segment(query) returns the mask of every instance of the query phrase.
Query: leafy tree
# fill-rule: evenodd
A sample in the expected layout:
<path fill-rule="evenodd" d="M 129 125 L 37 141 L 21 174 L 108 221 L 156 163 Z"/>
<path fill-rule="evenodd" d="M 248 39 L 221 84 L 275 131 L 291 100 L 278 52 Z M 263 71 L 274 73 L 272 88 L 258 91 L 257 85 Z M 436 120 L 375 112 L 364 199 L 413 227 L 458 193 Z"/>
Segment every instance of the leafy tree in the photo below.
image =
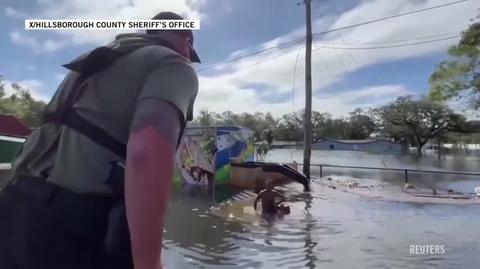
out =
<path fill-rule="evenodd" d="M 317 141 L 324 138 L 343 139 L 367 139 L 375 130 L 375 123 L 369 116 L 360 109 L 357 109 L 351 113 L 349 118 L 334 118 L 328 113 L 320 113 L 316 111 L 312 111 L 312 118 L 313 140 Z"/>
<path fill-rule="evenodd" d="M 424 100 L 415 100 L 411 97 L 402 97 L 393 103 L 367 112 L 357 109 L 350 113 L 349 117 L 333 117 L 329 113 L 312 112 L 313 141 L 324 138 L 345 139 L 366 139 L 373 134 L 390 138 L 397 142 L 403 142 L 405 146 L 409 144 L 420 145 L 419 152 L 423 146 L 429 139 L 441 137 L 445 142 L 450 138 L 444 134 L 453 130 L 464 134 L 465 130 L 458 128 L 463 121 L 463 117 L 457 115 L 441 104 L 428 102 Z M 304 136 L 303 131 L 303 111 L 285 114 L 277 118 L 268 113 L 257 112 L 236 114 L 231 111 L 227 111 L 220 113 L 211 112 L 203 109 L 193 122 L 198 126 L 233 125 L 246 127 L 254 131 L 254 142 L 265 141 L 267 148 L 274 140 L 283 141 L 302 141 Z M 462 135 L 462 141 L 466 139 Z"/>
<path fill-rule="evenodd" d="M 317 141 L 321 139 L 329 137 L 328 131 L 329 129 L 329 125 L 331 125 L 331 120 L 332 122 L 331 115 L 328 113 L 321 113 L 317 111 L 312 111 L 312 121 L 311 119 L 312 125 L 312 137 L 313 141 Z"/>
<path fill-rule="evenodd" d="M 40 125 L 41 121 L 41 115 L 43 110 L 46 105 L 43 101 L 34 100 L 31 95 L 29 90 L 23 88 L 17 84 L 10 84 L 13 90 L 13 94 L 7 97 L 5 90 L 5 86 L 2 81 L 2 77 L 0 75 L 0 113 L 5 114 L 14 114 L 23 122 L 28 126 L 32 128 Z"/>
<path fill-rule="evenodd" d="M 274 139 L 274 133 L 272 129 L 266 129 L 264 132 L 264 137 L 267 142 L 267 143 L 270 148 L 272 144 Z"/>
<path fill-rule="evenodd" d="M 243 113 L 239 115 L 238 123 L 240 126 L 248 128 L 254 131 L 254 133 L 255 141 L 259 141 L 261 140 L 262 128 L 260 125 L 261 119 L 261 115 L 254 116 L 256 115 L 248 113 L 247 113 Z M 256 112 L 260 114 L 262 113 L 258 112 Z"/>
<path fill-rule="evenodd" d="M 218 119 L 222 125 L 233 125 L 237 124 L 238 120 L 238 115 L 235 114 L 231 111 L 226 111 L 219 114 L 217 114 Z"/>
<path fill-rule="evenodd" d="M 211 126 L 215 125 L 215 121 L 214 117 L 215 117 L 214 113 L 208 111 L 208 109 L 202 109 L 200 112 L 200 114 L 196 120 L 196 121 L 201 127 Z"/>
<path fill-rule="evenodd" d="M 376 126 L 373 120 L 366 114 L 365 114 L 363 110 L 358 108 L 351 112 L 349 118 L 348 137 L 350 139 L 366 139 L 376 130 Z"/>
<path fill-rule="evenodd" d="M 254 141 L 260 141 L 266 139 L 265 134 L 266 130 L 274 130 L 278 121 L 269 113 L 255 112 L 254 114 L 248 113 L 235 114 L 231 111 L 227 111 L 220 113 L 211 112 L 206 109 L 202 109 L 199 114 L 195 119 L 193 123 L 188 126 L 204 126 L 227 125 L 235 125 L 245 127 L 250 129 L 254 131 Z M 273 139 L 273 136 L 270 138 Z"/>
<path fill-rule="evenodd" d="M 265 142 L 261 142 L 261 143 L 257 145 L 256 150 L 256 158 L 259 160 L 263 160 L 264 158 L 267 154 L 269 150 L 269 146 Z"/>
<path fill-rule="evenodd" d="M 450 48 L 448 52 L 450 58 L 436 66 L 436 68 L 431 76 L 429 81 L 430 85 L 430 97 L 435 100 L 445 100 L 454 98 L 467 99 L 473 109 L 480 109 L 480 23 L 474 23 L 467 30 L 463 32 L 459 44 Z"/>
<path fill-rule="evenodd" d="M 303 133 L 303 113 L 292 113 L 288 114 L 285 114 L 280 118 L 276 127 L 276 137 L 281 141 L 302 141 L 304 136 Z"/>
<path fill-rule="evenodd" d="M 422 148 L 430 139 L 437 138 L 449 131 L 461 130 L 461 126 L 465 123 L 463 116 L 454 113 L 444 105 L 427 101 L 423 99 L 419 100 L 415 100 L 410 96 L 400 97 L 394 102 L 378 109 L 377 112 L 382 120 L 382 133 L 387 134 L 391 137 L 401 140 L 402 139 L 416 145 L 418 155 L 421 155 Z"/>
<path fill-rule="evenodd" d="M 0 100 L 4 97 L 6 93 L 5 92 L 4 85 L 2 79 L 3 81 L 3 77 L 1 75 L 0 77 Z"/>
<path fill-rule="evenodd" d="M 347 124 L 343 118 L 333 119 L 329 113 L 320 113 L 316 111 L 312 111 L 312 122 L 313 140 L 316 141 L 326 138 L 345 139 L 347 131 L 346 131 L 348 122 Z"/>

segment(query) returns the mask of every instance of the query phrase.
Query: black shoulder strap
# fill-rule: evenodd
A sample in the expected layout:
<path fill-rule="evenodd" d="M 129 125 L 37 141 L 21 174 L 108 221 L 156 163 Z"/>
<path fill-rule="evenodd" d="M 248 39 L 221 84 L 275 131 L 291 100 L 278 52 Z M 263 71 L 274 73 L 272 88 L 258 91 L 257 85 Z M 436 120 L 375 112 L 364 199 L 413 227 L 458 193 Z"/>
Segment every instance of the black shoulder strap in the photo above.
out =
<path fill-rule="evenodd" d="M 91 52 L 85 61 L 79 77 L 74 82 L 71 93 L 68 95 L 66 99 L 55 112 L 44 114 L 43 123 L 54 123 L 63 124 L 84 135 L 99 145 L 113 152 L 124 160 L 126 159 L 126 144 L 119 141 L 104 130 L 88 121 L 78 114 L 73 108 L 74 103 L 80 95 L 82 90 L 85 86 L 86 80 L 92 76 L 92 75 L 105 69 L 118 59 L 121 55 L 117 53 L 113 50 L 107 47 L 99 47 Z"/>
<path fill-rule="evenodd" d="M 108 149 L 120 157 L 124 160 L 126 159 L 126 144 L 121 142 L 115 138 L 99 127 L 91 123 L 82 117 L 75 111 L 73 109 L 68 112 L 64 118 L 63 124 L 84 135 L 91 139 L 92 141 L 105 148 Z"/>

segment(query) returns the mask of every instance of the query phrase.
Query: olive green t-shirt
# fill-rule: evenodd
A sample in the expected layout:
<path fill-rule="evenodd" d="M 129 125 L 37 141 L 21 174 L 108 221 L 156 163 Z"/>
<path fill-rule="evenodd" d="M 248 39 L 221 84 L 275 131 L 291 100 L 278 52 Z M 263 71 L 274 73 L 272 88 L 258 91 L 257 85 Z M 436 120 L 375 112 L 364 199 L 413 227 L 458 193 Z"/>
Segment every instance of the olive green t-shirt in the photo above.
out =
<path fill-rule="evenodd" d="M 141 48 L 121 57 L 111 66 L 87 80 L 87 85 L 73 107 L 82 117 L 101 128 L 119 141 L 126 143 L 128 139 L 132 119 L 140 100 L 149 98 L 164 100 L 176 106 L 182 113 L 185 121 L 192 119 L 193 104 L 198 90 L 198 82 L 196 74 L 187 59 L 172 50 L 161 46 L 153 45 Z M 13 163 L 11 180 L 14 180 L 20 176 L 37 177 L 62 186 L 72 191 L 82 193 L 107 193 L 112 192 L 105 182 L 109 175 L 111 167 L 109 163 L 121 158 L 105 148 L 95 143 L 85 136 L 63 125 L 47 124 L 36 129 L 26 141 L 21 152 Z M 69 90 L 78 74 L 70 72 L 62 83 L 47 109 L 55 109 L 59 98 Z"/>

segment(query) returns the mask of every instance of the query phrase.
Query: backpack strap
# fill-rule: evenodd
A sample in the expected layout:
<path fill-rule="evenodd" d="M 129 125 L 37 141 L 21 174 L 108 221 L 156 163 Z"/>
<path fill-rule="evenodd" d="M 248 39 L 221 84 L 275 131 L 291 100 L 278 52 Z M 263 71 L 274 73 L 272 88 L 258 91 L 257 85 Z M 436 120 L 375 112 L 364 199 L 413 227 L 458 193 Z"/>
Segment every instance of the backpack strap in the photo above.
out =
<path fill-rule="evenodd" d="M 126 144 L 121 142 L 112 136 L 102 129 L 86 120 L 75 111 L 71 109 L 66 115 L 63 120 L 63 124 L 82 134 L 86 136 L 99 145 L 111 151 L 120 157 L 124 160 L 126 159 Z"/>
<path fill-rule="evenodd" d="M 61 104 L 57 110 L 51 113 L 45 113 L 43 117 L 43 123 L 50 123 L 63 124 L 84 135 L 99 145 L 113 152 L 124 160 L 126 159 L 126 144 L 119 141 L 104 130 L 88 121 L 77 113 L 72 107 L 85 87 L 85 82 L 93 75 L 105 69 L 115 62 L 122 55 L 112 49 L 107 47 L 99 47 L 92 51 L 87 57 L 79 77 L 74 82 L 71 93 L 67 96 L 66 100 Z"/>

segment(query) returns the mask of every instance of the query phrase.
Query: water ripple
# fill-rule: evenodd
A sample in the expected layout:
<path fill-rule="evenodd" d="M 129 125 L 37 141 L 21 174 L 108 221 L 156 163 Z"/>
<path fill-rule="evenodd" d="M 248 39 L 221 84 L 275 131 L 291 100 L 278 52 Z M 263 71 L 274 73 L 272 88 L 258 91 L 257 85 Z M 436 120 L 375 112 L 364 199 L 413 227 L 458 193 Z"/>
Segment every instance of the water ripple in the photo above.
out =
<path fill-rule="evenodd" d="M 291 204 L 292 214 L 272 224 L 258 223 L 248 223 L 212 216 L 209 212 L 210 204 L 203 205 L 197 201 L 172 203 L 167 217 L 166 230 L 164 237 L 164 260 L 168 268 L 314 268 L 426 268 L 431 267 L 454 268 L 477 268 L 474 261 L 480 252 L 480 242 L 471 239 L 478 234 L 479 210 L 475 208 L 440 207 L 408 205 L 366 201 L 348 196 L 340 196 L 333 201 L 323 199 L 322 189 L 316 186 L 310 194 L 300 193 L 294 186 Z M 409 255 L 409 245 L 421 242 L 433 242 L 447 245 L 447 254 L 443 256 L 419 256 Z M 468 215 L 468 221 L 459 217 Z"/>

